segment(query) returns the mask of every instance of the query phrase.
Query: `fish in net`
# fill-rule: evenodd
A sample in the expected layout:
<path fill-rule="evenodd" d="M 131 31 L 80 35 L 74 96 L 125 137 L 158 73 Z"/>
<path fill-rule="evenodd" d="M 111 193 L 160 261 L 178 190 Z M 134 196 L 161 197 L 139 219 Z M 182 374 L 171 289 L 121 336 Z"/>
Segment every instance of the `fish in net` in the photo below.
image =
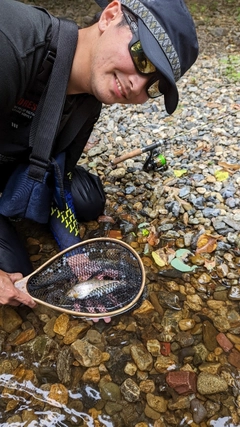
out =
<path fill-rule="evenodd" d="M 142 262 L 138 254 L 129 245 L 116 239 L 104 238 L 98 238 L 84 241 L 63 251 L 48 261 L 29 276 L 15 283 L 16 286 L 29 293 L 35 301 L 60 311 L 85 317 L 99 317 L 116 315 L 128 310 L 134 306 L 142 294 L 145 282 L 145 274 Z"/>

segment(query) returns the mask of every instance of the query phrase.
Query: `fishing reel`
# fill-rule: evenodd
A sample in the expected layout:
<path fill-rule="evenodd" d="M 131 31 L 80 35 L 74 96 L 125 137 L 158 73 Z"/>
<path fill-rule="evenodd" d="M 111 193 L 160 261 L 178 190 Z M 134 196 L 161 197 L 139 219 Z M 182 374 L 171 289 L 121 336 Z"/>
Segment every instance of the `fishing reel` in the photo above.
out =
<path fill-rule="evenodd" d="M 143 166 L 143 170 L 146 172 L 154 171 L 157 172 L 163 172 L 167 170 L 168 168 L 167 164 L 166 159 L 163 155 L 159 153 L 157 149 L 152 149 L 154 150 L 151 150 L 149 155 Z"/>

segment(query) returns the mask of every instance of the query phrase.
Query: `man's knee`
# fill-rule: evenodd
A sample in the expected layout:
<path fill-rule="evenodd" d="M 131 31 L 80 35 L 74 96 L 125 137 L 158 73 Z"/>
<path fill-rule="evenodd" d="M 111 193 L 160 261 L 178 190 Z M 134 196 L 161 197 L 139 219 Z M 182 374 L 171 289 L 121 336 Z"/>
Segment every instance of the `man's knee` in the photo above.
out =
<path fill-rule="evenodd" d="M 76 214 L 78 221 L 88 221 L 95 220 L 98 216 L 102 214 L 104 209 L 106 200 L 102 184 L 100 178 L 88 172 L 83 168 L 77 165 L 74 170 L 73 175 L 71 189 Z"/>

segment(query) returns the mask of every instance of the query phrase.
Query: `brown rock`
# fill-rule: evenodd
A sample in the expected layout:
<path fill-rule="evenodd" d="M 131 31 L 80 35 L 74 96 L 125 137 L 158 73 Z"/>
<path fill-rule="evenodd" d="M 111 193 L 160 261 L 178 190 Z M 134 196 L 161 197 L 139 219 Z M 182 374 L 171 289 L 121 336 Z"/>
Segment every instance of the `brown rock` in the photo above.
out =
<path fill-rule="evenodd" d="M 99 368 L 97 367 L 91 367 L 93 368 L 88 368 L 84 373 L 82 377 L 82 381 L 86 382 L 99 383 L 100 379 L 100 375 Z"/>
<path fill-rule="evenodd" d="M 191 393 L 195 393 L 196 391 L 197 376 L 194 372 L 184 371 L 172 371 L 168 373 L 166 377 L 166 381 L 170 387 L 172 387 L 177 393 L 186 395 Z"/>
<path fill-rule="evenodd" d="M 89 329 L 90 325 L 82 322 L 83 323 L 77 324 L 79 325 L 74 326 L 66 332 L 63 342 L 67 345 L 71 344 L 82 334 L 88 329 Z"/>
<path fill-rule="evenodd" d="M 67 405 L 68 401 L 68 391 L 64 385 L 57 383 L 56 384 L 52 384 L 49 392 L 48 399 L 50 399 L 49 403 L 54 406 L 60 406 L 57 404 Z"/>
<path fill-rule="evenodd" d="M 203 322 L 203 330 L 202 328 L 203 335 L 203 341 L 206 348 L 210 351 L 214 351 L 215 349 L 218 345 L 216 338 L 218 332 L 211 322 L 207 320 Z"/>
<path fill-rule="evenodd" d="M 16 311 L 12 308 L 8 306 L 2 306 L 0 309 L 0 326 L 5 332 L 10 333 L 18 329 L 18 328 L 23 322 L 21 318 Z"/>
<path fill-rule="evenodd" d="M 69 321 L 69 317 L 67 314 L 63 313 L 56 319 L 53 329 L 55 333 L 60 335 L 65 336 L 66 332 L 68 328 Z"/>
<path fill-rule="evenodd" d="M 36 334 L 36 332 L 34 328 L 30 328 L 20 333 L 13 341 L 9 342 L 9 344 L 14 346 L 16 345 L 20 345 L 25 343 L 35 338 Z"/>
<path fill-rule="evenodd" d="M 234 347 L 228 357 L 228 362 L 232 365 L 236 367 L 238 369 L 240 369 L 240 352 L 236 349 Z"/>
<path fill-rule="evenodd" d="M 229 352 L 233 347 L 233 345 L 229 339 L 228 339 L 224 333 L 219 333 L 216 337 L 218 343 L 225 352 Z"/>

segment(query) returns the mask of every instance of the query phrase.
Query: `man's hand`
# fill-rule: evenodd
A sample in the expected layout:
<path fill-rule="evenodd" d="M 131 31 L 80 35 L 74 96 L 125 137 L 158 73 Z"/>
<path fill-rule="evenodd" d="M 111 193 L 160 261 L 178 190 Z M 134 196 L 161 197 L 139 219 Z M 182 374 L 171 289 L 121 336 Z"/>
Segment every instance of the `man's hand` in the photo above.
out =
<path fill-rule="evenodd" d="M 15 282 L 23 277 L 21 273 L 7 273 L 1 270 L 0 271 L 0 304 L 5 305 L 17 306 L 21 304 L 24 304 L 32 308 L 36 306 L 36 304 L 32 298 L 27 294 L 21 291 L 14 286 Z"/>

